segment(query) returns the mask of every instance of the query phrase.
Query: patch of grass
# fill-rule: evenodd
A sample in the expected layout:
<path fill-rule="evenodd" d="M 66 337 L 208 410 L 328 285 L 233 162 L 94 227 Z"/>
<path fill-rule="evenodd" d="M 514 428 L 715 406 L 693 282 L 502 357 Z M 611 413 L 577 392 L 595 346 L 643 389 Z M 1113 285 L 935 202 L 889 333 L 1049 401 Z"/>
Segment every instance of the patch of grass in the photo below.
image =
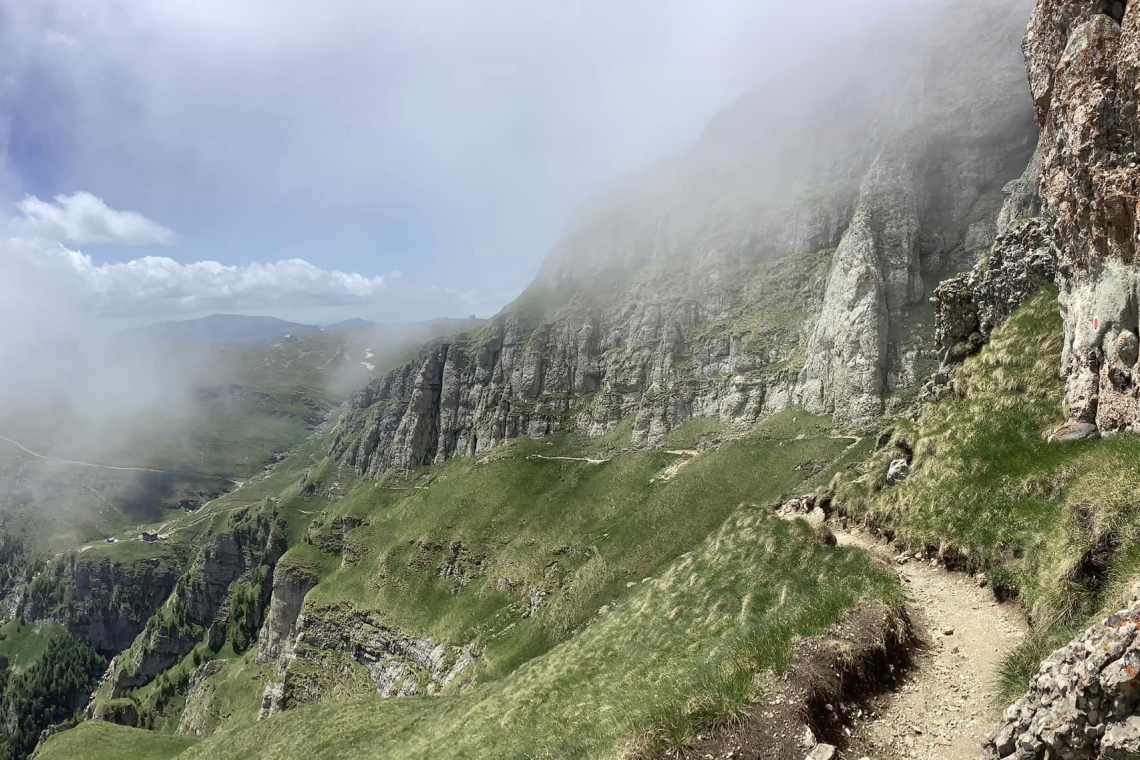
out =
<path fill-rule="evenodd" d="M 46 649 L 50 638 L 64 630 L 57 624 L 49 621 L 41 621 L 30 623 L 13 619 L 0 626 L 0 656 L 8 659 L 11 668 L 16 671 L 23 671 L 40 659 Z"/>
<path fill-rule="evenodd" d="M 41 760 L 59 760 L 63 758 L 83 758 L 87 760 L 168 760 L 177 756 L 196 742 L 193 738 L 168 736 L 100 721 L 86 721 L 71 729 L 51 737 L 37 756 Z"/>
<path fill-rule="evenodd" d="M 391 758 L 574 758 L 615 756 L 635 745 L 652 750 L 682 745 L 712 724 L 729 720 L 760 692 L 753 674 L 764 671 L 779 672 L 788 665 L 792 640 L 824 631 L 862 597 L 880 598 L 897 605 L 902 599 L 892 574 L 859 550 L 824 547 L 805 523 L 776 521 L 762 508 L 745 506 L 735 510 L 705 541 L 603 609 L 594 610 L 584 631 L 497 681 L 486 683 L 466 695 L 428 699 L 378 700 L 310 706 L 215 737 L 188 751 L 185 758 L 284 758 L 356 756 L 365 748 Z"/>

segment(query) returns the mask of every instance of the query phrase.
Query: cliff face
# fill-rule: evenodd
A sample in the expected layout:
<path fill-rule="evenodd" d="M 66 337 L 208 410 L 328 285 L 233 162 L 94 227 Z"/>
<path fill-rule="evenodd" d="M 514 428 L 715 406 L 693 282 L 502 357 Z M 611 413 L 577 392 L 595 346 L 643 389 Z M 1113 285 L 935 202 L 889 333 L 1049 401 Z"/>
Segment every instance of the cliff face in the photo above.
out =
<path fill-rule="evenodd" d="M 1029 7 L 1020 0 L 983 4 L 953 2 L 922 17 L 907 13 L 819 62 L 769 82 L 718 116 L 695 145 L 679 157 L 634 174 L 597 195 L 575 217 L 528 290 L 477 334 L 427 347 L 415 361 L 355 393 L 338 421 L 331 454 L 365 474 L 440 462 L 453 455 L 479 455 L 505 439 L 572 428 L 596 436 L 633 417 L 633 445 L 655 444 L 671 428 L 701 415 L 744 425 L 793 404 L 858 422 L 877 416 L 895 393 L 917 384 L 922 334 L 932 327 L 920 308 L 941 273 L 968 268 L 991 246 L 1006 184 L 1022 172 L 1035 146 L 1030 105 L 1016 48 Z"/>
<path fill-rule="evenodd" d="M 202 639 L 215 651 L 225 643 L 235 624 L 247 622 L 254 632 L 261 626 L 264 609 L 260 601 L 266 597 L 272 568 L 285 549 L 283 533 L 273 514 L 244 512 L 231 513 L 227 529 L 215 535 L 209 543 L 202 547 L 188 572 L 178 581 L 163 608 L 151 619 L 130 650 L 121 655 L 111 669 L 114 673 L 112 697 L 117 699 L 129 690 L 146 684 L 189 654 Z M 257 588 L 251 589 L 255 602 L 244 614 L 249 621 L 230 620 L 234 592 L 242 581 Z M 261 566 L 268 568 L 268 572 L 256 573 Z"/>
<path fill-rule="evenodd" d="M 1073 421 L 1096 423 L 1103 430 L 1137 429 L 1140 419 L 1140 391 L 1135 380 L 1139 313 L 1136 256 L 1140 182 L 1137 152 L 1140 124 L 1136 117 L 1140 68 L 1140 15 L 1135 2 L 1112 0 L 1038 0 L 1023 44 L 1037 119 L 1041 132 L 1041 191 L 1062 252 L 1058 268 L 1066 336 L 1062 372 L 1065 379 L 1067 412 Z"/>
<path fill-rule="evenodd" d="M 52 619 L 61 623 L 76 637 L 89 643 L 105 655 L 114 654 L 128 647 L 172 590 L 181 571 L 176 558 L 158 558 L 119 563 L 106 558 L 91 560 L 81 556 L 77 558 L 62 558 L 44 570 L 30 585 L 22 599 L 20 613 L 28 620 Z"/>

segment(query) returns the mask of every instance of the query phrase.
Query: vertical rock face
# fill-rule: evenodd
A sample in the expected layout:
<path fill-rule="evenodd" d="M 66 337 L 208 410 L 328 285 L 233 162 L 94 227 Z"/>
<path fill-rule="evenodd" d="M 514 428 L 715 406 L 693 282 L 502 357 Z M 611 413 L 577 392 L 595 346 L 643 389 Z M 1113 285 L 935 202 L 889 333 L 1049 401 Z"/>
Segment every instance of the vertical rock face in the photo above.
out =
<path fill-rule="evenodd" d="M 191 568 L 178 582 L 166 603 L 163 614 L 151 618 L 131 649 L 115 665 L 112 698 L 118 698 L 130 690 L 146 684 L 190 653 L 203 637 L 211 648 L 219 649 L 225 640 L 226 620 L 224 614 L 233 584 L 246 578 L 261 564 L 274 565 L 285 549 L 283 534 L 273 515 L 242 512 L 231 514 L 229 529 L 218 534 L 200 550 Z M 260 609 L 250 614 L 260 615 Z"/>
<path fill-rule="evenodd" d="M 747 95 L 715 118 L 697 143 L 678 157 L 625 177 L 587 203 L 545 261 L 533 286 L 478 333 L 426 347 L 416 360 L 355 394 L 340 416 L 329 454 L 366 475 L 438 462 L 455 455 L 479 455 L 507 438 L 571 429 L 598 436 L 631 418 L 633 445 L 654 445 L 670 430 L 694 417 L 711 416 L 742 426 L 793 404 L 858 422 L 879 415 L 892 393 L 917 385 L 922 334 L 911 329 L 928 293 L 928 284 L 947 271 L 969 268 L 990 247 L 1003 198 L 1002 188 L 1025 169 L 1036 140 L 1018 47 L 1030 0 L 999 0 L 982 4 L 949 0 L 923 14 L 901 14 L 868 35 Z"/>
<path fill-rule="evenodd" d="M 1137 162 L 1137 141 L 1140 136 L 1137 106 L 1140 95 L 1140 6 L 1135 2 L 1100 0 L 1038 0 L 1023 44 L 1041 138 L 1041 194 L 1056 230 L 1061 255 L 1059 273 L 1065 332 L 1062 373 L 1066 381 L 1066 411 L 1073 421 L 1095 423 L 1104 430 L 1138 429 L 1140 422 L 1140 393 L 1137 389 L 1138 278 L 1136 264 L 1138 197 L 1140 193 L 1140 169 Z"/>
<path fill-rule="evenodd" d="M 288 642 L 295 636 L 297 623 L 305 596 L 316 584 L 316 578 L 307 573 L 278 565 L 274 570 L 272 596 L 269 610 L 264 624 L 259 634 L 257 663 L 275 662 L 281 655 Z"/>
<path fill-rule="evenodd" d="M 891 313 L 899 314 L 904 307 L 919 302 L 923 294 L 919 254 L 918 182 L 914 164 L 888 149 L 878 157 L 865 181 L 852 221 L 837 250 L 825 294 L 823 309 L 808 346 L 808 359 L 804 370 L 802 397 L 806 408 L 819 414 L 832 412 L 846 419 L 867 419 L 881 413 L 887 372 L 888 333 Z"/>
<path fill-rule="evenodd" d="M 150 618 L 174 588 L 180 572 L 176 562 L 157 559 L 149 559 L 128 563 L 117 563 L 105 558 L 92 561 L 80 556 L 74 563 L 60 562 L 48 567 L 33 583 L 23 598 L 20 613 L 28 620 L 50 619 L 59 621 L 76 637 L 89 643 L 103 654 L 109 655 L 124 650 L 141 633 Z"/>

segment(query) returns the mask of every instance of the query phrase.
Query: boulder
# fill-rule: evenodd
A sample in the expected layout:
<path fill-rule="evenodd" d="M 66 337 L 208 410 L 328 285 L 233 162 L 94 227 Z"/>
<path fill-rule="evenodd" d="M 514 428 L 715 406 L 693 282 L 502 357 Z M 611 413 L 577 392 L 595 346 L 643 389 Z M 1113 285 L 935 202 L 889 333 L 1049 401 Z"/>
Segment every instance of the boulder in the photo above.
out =
<path fill-rule="evenodd" d="M 1052 432 L 1048 438 L 1049 443 L 1083 440 L 1095 440 L 1100 438 L 1100 433 L 1097 425 L 1091 423 L 1073 422 L 1068 422 L 1061 425 Z"/>
<path fill-rule="evenodd" d="M 892 461 L 888 468 L 886 479 L 887 485 L 895 485 L 904 481 L 909 477 L 910 471 L 910 464 L 904 459 L 900 458 Z"/>
<path fill-rule="evenodd" d="M 829 744 L 821 743 L 815 746 L 807 756 L 806 760 L 834 760 L 837 756 L 837 751 L 835 746 Z"/>

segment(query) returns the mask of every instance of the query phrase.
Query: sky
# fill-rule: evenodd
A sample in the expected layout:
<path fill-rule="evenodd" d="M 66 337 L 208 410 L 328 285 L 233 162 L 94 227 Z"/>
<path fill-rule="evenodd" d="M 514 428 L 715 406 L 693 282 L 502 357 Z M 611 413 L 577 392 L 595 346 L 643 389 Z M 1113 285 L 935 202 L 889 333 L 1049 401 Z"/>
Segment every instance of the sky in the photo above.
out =
<path fill-rule="evenodd" d="M 809 4 L 754 0 L 479 0 L 321 0 L 0 0 L 0 318 L 127 325 L 225 312 L 267 314 L 319 324 L 356 316 L 388 322 L 495 313 L 527 285 L 573 211 L 596 189 L 631 169 L 684 149 L 716 112 L 770 76 L 903 4 L 903 0 L 822 0 Z"/>

